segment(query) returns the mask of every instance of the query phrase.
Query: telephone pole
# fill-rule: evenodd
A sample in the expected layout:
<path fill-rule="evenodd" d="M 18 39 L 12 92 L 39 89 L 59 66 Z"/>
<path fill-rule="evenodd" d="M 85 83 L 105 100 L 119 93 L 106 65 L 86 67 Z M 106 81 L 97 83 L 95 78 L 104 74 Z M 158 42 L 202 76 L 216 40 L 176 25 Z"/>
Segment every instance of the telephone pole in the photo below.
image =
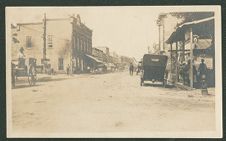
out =
<path fill-rule="evenodd" d="M 163 51 L 165 51 L 165 28 L 164 17 L 162 20 L 162 24 L 163 36 L 162 34 L 163 38 Z"/>
<path fill-rule="evenodd" d="M 160 27 L 161 29 L 161 20 L 159 19 L 158 18 L 157 22 L 159 33 L 159 42 L 158 49 L 158 53 L 160 53 L 161 49 L 161 32 L 160 34 L 161 30 Z"/>
<path fill-rule="evenodd" d="M 43 25 L 43 30 L 44 28 L 43 37 L 43 62 L 46 58 L 46 13 L 44 14 Z"/>

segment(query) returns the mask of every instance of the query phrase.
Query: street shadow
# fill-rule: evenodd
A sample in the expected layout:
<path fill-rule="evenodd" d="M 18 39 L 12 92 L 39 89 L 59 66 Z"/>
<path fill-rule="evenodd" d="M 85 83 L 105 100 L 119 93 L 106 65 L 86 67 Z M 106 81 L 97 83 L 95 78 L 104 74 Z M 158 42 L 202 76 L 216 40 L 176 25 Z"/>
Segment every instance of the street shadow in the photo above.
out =
<path fill-rule="evenodd" d="M 43 78 L 38 78 L 37 82 L 45 82 L 56 81 L 60 81 L 65 80 L 70 78 L 54 78 L 54 79 L 50 77 L 41 77 Z"/>
<path fill-rule="evenodd" d="M 165 87 L 161 84 L 153 83 L 144 83 L 143 86 L 146 87 Z"/>
<path fill-rule="evenodd" d="M 31 86 L 28 84 L 19 84 L 21 85 L 17 85 L 13 88 L 11 89 L 15 89 L 28 88 L 41 86 L 41 84 L 36 84 L 32 86 Z"/>
<path fill-rule="evenodd" d="M 144 83 L 143 86 L 146 87 L 156 87 L 169 88 L 173 88 L 176 86 L 170 85 L 166 85 L 164 86 L 160 83 Z"/>

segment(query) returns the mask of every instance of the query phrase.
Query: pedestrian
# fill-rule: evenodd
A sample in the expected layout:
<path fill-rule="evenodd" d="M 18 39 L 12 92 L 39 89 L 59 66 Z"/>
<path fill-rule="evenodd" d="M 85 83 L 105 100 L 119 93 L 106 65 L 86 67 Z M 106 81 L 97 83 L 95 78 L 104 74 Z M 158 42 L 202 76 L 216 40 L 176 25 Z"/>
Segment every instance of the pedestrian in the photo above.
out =
<path fill-rule="evenodd" d="M 207 67 L 205 63 L 204 64 L 205 60 L 203 59 L 201 59 L 201 62 L 198 69 L 198 75 L 199 81 L 201 84 L 201 80 L 207 78 L 207 75 L 206 77 L 207 73 Z"/>
<path fill-rule="evenodd" d="M 184 79 L 183 77 L 184 81 L 185 86 L 186 84 L 189 85 L 190 85 L 190 76 L 189 78 L 190 70 L 190 65 L 191 61 L 189 59 L 186 65 L 185 63 L 184 69 L 183 67 L 183 71 Z"/>
<path fill-rule="evenodd" d="M 183 61 L 180 66 L 179 72 L 180 74 L 181 79 L 182 77 L 183 83 L 184 85 L 185 83 L 185 78 L 184 69 L 186 65 L 185 61 L 184 63 Z"/>
<path fill-rule="evenodd" d="M 134 75 L 133 74 L 134 67 L 132 63 L 131 62 L 129 67 L 130 75 Z"/>
<path fill-rule="evenodd" d="M 25 62 L 25 58 L 24 49 L 25 48 L 21 47 L 18 54 L 18 67 L 21 68 L 25 68 L 26 67 Z"/>
<path fill-rule="evenodd" d="M 139 62 L 137 69 L 137 74 L 136 72 L 137 76 L 140 72 L 141 70 L 141 64 Z"/>
<path fill-rule="evenodd" d="M 183 72 L 184 77 L 185 78 L 183 78 L 185 83 L 188 85 L 190 85 L 190 76 L 191 62 L 189 59 L 187 63 L 184 67 L 184 74 Z M 197 75 L 197 71 L 195 65 L 192 65 L 193 73 L 193 81 L 196 82 Z"/>
<path fill-rule="evenodd" d="M 18 58 L 22 58 L 25 59 L 24 49 L 25 48 L 21 47 L 18 54 Z"/>
<path fill-rule="evenodd" d="M 70 64 L 69 66 L 69 63 L 66 69 L 67 73 L 67 75 L 69 75 Z"/>

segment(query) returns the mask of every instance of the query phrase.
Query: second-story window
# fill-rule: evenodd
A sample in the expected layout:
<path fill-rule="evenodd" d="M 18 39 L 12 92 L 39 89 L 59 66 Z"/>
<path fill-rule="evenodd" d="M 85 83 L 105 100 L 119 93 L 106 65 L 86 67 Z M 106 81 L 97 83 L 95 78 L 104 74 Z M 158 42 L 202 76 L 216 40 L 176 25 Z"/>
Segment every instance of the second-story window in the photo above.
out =
<path fill-rule="evenodd" d="M 52 40 L 53 36 L 52 35 L 48 35 L 48 39 L 47 37 L 48 41 L 48 47 L 51 47 L 49 48 L 53 47 L 53 43 Z"/>
<path fill-rule="evenodd" d="M 27 48 L 31 48 L 32 46 L 31 36 L 26 36 L 26 46 Z"/>
<path fill-rule="evenodd" d="M 81 41 L 78 37 L 78 51 L 80 51 Z"/>
<path fill-rule="evenodd" d="M 83 45 L 83 40 L 81 40 L 81 51 L 83 51 L 84 43 Z"/>

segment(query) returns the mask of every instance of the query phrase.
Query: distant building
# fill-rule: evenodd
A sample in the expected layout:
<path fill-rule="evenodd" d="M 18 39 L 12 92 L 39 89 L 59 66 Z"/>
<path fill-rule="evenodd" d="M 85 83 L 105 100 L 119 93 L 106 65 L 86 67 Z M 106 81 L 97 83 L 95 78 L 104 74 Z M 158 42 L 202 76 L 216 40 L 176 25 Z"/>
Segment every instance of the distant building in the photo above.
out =
<path fill-rule="evenodd" d="M 110 54 L 109 47 L 105 46 L 95 46 L 96 49 L 102 50 L 104 54 L 103 59 L 104 62 L 109 62 L 110 60 Z"/>
<path fill-rule="evenodd" d="M 72 26 L 73 24 L 73 40 L 72 44 L 73 48 L 73 67 L 74 72 L 78 73 L 83 72 L 87 72 L 88 70 L 88 66 L 89 68 L 92 64 L 88 58 L 87 60 L 87 54 L 88 56 L 92 54 L 92 30 L 90 29 L 82 23 L 79 15 L 77 15 L 77 19 L 73 17 Z"/>
<path fill-rule="evenodd" d="M 98 46 L 94 47 L 96 48 L 103 51 L 108 57 L 110 54 L 109 47 L 105 46 Z"/>
<path fill-rule="evenodd" d="M 85 54 L 92 54 L 92 31 L 82 23 L 79 15 L 76 17 L 56 19 L 46 19 L 46 57 L 44 54 L 44 42 L 43 38 L 44 28 L 44 22 L 28 23 L 19 23 L 15 26 L 13 25 L 11 26 L 12 32 L 12 38 L 11 55 L 13 60 L 18 59 L 17 55 L 21 47 L 23 47 L 27 60 L 29 60 L 29 58 L 33 58 L 37 59 L 37 65 L 43 65 L 43 59 L 46 58 L 51 68 L 58 72 L 64 72 L 69 64 L 73 72 L 85 72 L 86 68 L 87 68 L 88 64 L 84 59 Z"/>
<path fill-rule="evenodd" d="M 116 65 L 120 63 L 121 63 L 121 61 L 120 57 L 116 52 L 112 52 L 111 54 L 110 52 L 111 63 L 115 64 Z"/>
<path fill-rule="evenodd" d="M 123 56 L 119 57 L 121 58 L 121 63 L 123 64 L 130 65 L 128 64 L 133 63 L 133 59 L 129 57 Z"/>
<path fill-rule="evenodd" d="M 105 53 L 101 50 L 94 47 L 92 49 L 92 56 L 93 56 L 99 60 L 104 62 L 104 59 Z"/>

